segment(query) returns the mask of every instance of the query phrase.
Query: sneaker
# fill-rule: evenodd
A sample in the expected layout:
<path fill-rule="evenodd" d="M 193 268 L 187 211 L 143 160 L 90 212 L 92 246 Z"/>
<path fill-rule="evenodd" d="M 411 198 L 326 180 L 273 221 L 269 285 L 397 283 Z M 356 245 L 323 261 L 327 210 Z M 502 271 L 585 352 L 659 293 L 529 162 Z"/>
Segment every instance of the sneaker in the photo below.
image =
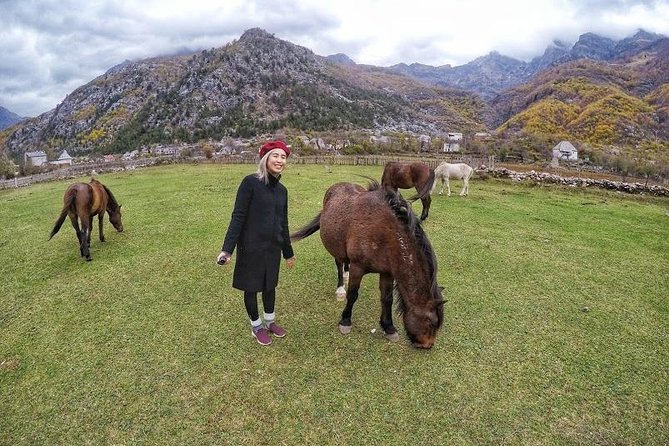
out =
<path fill-rule="evenodd" d="M 252 328 L 251 332 L 253 337 L 256 339 L 259 344 L 264 345 L 270 345 L 272 341 L 271 342 L 270 332 L 263 326 L 256 328 Z"/>
<path fill-rule="evenodd" d="M 275 336 L 281 338 L 285 336 L 286 334 L 286 330 L 274 322 L 270 322 L 268 325 L 268 329 L 270 333 L 271 333 Z"/>

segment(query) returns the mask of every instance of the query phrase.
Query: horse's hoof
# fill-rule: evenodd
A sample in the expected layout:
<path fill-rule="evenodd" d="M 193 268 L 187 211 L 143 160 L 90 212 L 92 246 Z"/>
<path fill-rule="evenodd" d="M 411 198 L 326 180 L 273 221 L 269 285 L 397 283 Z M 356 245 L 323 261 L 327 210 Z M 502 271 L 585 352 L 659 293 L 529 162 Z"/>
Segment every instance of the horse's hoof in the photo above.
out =
<path fill-rule="evenodd" d="M 339 324 L 338 326 L 340 333 L 345 334 L 350 334 L 352 330 L 352 326 L 347 326 Z"/>
<path fill-rule="evenodd" d="M 92 262 L 92 258 L 90 257 L 86 257 L 86 261 L 90 262 L 91 260 Z"/>
<path fill-rule="evenodd" d="M 391 342 L 398 342 L 400 338 L 399 334 L 397 332 L 393 333 L 385 333 L 384 331 L 384 337 Z"/>

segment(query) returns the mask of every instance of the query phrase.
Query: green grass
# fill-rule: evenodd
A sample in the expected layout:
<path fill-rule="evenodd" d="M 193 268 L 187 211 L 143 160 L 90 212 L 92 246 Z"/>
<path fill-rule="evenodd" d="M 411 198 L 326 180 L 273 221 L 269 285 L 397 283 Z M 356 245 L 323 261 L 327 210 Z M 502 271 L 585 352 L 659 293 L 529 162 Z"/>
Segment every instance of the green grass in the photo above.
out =
<path fill-rule="evenodd" d="M 440 284 L 445 287 L 445 324 L 432 351 L 417 351 L 404 338 L 398 343 L 387 343 L 376 329 L 380 310 L 376 275 L 365 276 L 353 314 L 353 332 L 345 337 L 335 328 L 343 305 L 335 300 L 335 265 L 315 235 L 294 245 L 298 264 L 292 270 L 282 269 L 276 313 L 290 335 L 264 348 L 251 339 L 240 292 L 231 288 L 232 268 L 214 265 L 227 227 L 237 186 L 253 166 L 181 165 L 100 175 L 123 205 L 125 233 L 118 234 L 106 221 L 107 243 L 99 242 L 94 228 L 90 263 L 82 260 L 69 222 L 50 242 L 47 237 L 59 212 L 67 182 L 49 183 L 0 193 L 0 445 L 202 444 L 399 444 L 663 445 L 669 443 L 669 210 L 669 201 L 600 191 L 522 185 L 492 180 L 473 179 L 468 198 L 435 196 L 425 228 L 438 255 Z M 324 191 L 335 181 L 367 182 L 358 174 L 381 178 L 379 167 L 334 167 L 292 165 L 282 179 L 289 189 L 291 229 L 296 229 L 319 212 Z"/>

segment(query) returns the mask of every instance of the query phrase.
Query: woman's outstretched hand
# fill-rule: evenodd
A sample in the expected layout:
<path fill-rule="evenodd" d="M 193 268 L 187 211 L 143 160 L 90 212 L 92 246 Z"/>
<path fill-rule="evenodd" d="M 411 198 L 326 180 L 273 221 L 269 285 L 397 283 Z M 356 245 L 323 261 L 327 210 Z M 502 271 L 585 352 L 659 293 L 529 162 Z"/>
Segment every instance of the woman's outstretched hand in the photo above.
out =
<path fill-rule="evenodd" d="M 224 251 L 221 251 L 218 256 L 216 262 L 219 265 L 223 265 L 227 264 L 231 257 L 231 254 Z"/>

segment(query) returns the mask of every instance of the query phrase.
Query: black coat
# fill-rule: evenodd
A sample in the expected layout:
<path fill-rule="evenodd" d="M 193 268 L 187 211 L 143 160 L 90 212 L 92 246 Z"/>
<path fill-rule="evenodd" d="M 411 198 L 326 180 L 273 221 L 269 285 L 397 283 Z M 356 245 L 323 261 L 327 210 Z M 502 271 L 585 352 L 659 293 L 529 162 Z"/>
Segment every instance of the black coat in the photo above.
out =
<path fill-rule="evenodd" d="M 287 260 L 294 255 L 290 240 L 287 213 L 287 190 L 276 177 L 268 174 L 269 184 L 265 184 L 254 174 L 245 177 L 239 186 L 231 219 L 223 245 L 222 250 L 232 254 L 236 246 L 237 252 L 233 280 L 233 287 L 240 290 L 252 292 L 269 291 L 277 287 L 281 255 Z"/>

